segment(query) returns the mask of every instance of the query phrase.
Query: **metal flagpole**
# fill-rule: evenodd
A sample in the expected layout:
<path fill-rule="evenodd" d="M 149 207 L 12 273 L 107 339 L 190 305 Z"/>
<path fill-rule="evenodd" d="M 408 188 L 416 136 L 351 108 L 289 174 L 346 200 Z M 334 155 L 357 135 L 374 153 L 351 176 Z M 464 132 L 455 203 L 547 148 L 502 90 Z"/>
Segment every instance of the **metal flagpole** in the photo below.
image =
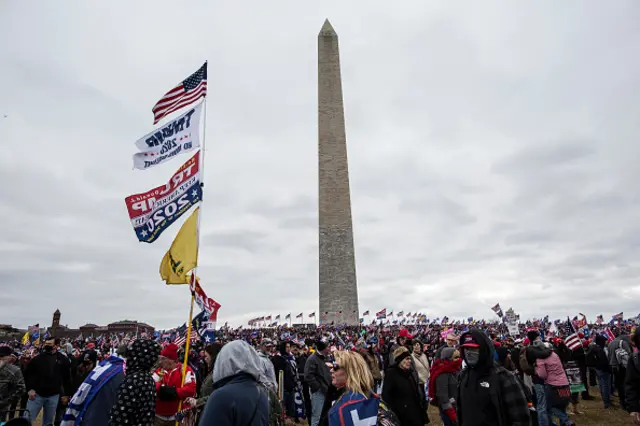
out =
<path fill-rule="evenodd" d="M 195 299 L 195 287 L 197 280 L 197 265 L 192 271 L 191 278 L 193 285 L 190 285 L 191 295 L 189 318 L 187 332 L 187 339 L 186 343 L 182 369 L 181 387 L 184 386 L 185 379 L 188 363 L 188 359 L 191 339 L 194 303 Z M 204 162 L 205 154 L 206 132 L 207 108 L 207 96 L 205 95 L 203 103 L 203 116 L 202 145 L 200 151 L 200 185 L 204 195 Z M 196 231 L 197 235 L 197 245 L 198 249 L 197 254 L 196 265 L 198 264 L 200 240 L 200 227 L 203 209 L 202 208 L 203 201 L 201 198 L 199 208 L 200 208 L 197 220 L 197 227 Z M 180 412 L 182 408 L 182 399 L 179 403 L 178 412 Z M 176 420 L 176 426 L 179 426 L 180 421 Z"/>

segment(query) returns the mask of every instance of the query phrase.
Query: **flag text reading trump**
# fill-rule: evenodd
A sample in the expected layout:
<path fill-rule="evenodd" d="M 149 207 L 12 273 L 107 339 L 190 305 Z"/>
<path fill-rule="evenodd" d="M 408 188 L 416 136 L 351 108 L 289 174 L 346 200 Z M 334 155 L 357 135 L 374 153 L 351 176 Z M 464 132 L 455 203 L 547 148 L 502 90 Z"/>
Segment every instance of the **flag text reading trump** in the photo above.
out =
<path fill-rule="evenodd" d="M 202 102 L 175 119 L 139 139 L 136 143 L 137 148 L 141 151 L 133 155 L 134 163 L 134 168 L 144 170 L 167 161 L 177 155 L 194 150 L 200 146 L 200 121 Z"/>
<path fill-rule="evenodd" d="M 157 239 L 164 230 L 202 199 L 202 193 L 199 170 L 199 151 L 181 166 L 168 183 L 143 193 L 131 195 L 125 201 L 131 221 L 139 241 L 151 243 Z"/>

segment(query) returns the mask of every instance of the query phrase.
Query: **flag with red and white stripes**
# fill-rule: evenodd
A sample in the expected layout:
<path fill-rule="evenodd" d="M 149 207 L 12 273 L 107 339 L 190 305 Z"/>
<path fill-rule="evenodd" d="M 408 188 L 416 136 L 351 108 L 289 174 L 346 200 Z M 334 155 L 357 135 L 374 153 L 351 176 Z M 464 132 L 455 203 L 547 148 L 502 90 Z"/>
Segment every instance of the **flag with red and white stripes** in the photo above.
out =
<path fill-rule="evenodd" d="M 193 103 L 202 97 L 206 96 L 207 88 L 207 63 L 205 62 L 203 66 L 190 76 L 165 94 L 154 106 L 151 111 L 154 113 L 154 124 L 158 123 L 162 118 L 180 109 Z"/>
<path fill-rule="evenodd" d="M 181 336 L 178 332 L 175 339 L 173 343 L 180 347 L 186 343 L 186 332 L 182 335 Z"/>
<path fill-rule="evenodd" d="M 568 318 L 565 326 L 566 336 L 564 341 L 567 347 L 572 351 L 579 349 L 582 345 L 581 340 L 572 323 Z"/>
<path fill-rule="evenodd" d="M 387 315 L 387 312 L 386 308 L 385 308 L 380 311 L 376 313 L 376 317 L 378 320 L 383 319 L 385 319 Z"/>

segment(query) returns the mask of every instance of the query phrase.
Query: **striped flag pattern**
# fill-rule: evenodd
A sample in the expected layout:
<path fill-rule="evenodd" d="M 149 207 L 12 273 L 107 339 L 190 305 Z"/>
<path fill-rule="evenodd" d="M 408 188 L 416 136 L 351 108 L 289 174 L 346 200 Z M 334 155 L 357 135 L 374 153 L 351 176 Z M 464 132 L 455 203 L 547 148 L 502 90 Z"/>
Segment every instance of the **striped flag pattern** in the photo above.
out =
<path fill-rule="evenodd" d="M 164 117 L 180 109 L 193 103 L 202 97 L 206 96 L 207 88 L 207 63 L 205 62 L 203 66 L 190 76 L 165 94 L 154 106 L 151 111 L 154 113 L 154 124 L 158 123 Z"/>
<path fill-rule="evenodd" d="M 569 318 L 567 318 L 567 322 L 565 326 L 566 333 L 566 337 L 564 341 L 567 347 L 572 351 L 576 350 L 583 346 L 579 336 Z"/>

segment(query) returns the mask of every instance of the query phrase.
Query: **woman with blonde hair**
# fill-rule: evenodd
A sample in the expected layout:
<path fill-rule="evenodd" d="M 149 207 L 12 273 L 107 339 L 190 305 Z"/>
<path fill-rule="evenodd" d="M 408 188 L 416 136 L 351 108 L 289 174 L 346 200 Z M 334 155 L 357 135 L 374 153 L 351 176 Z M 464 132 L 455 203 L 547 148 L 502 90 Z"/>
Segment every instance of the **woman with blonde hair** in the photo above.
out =
<path fill-rule="evenodd" d="M 332 378 L 332 383 L 338 390 L 338 398 L 329 411 L 328 418 L 328 426 L 342 426 L 341 420 L 346 416 L 351 419 L 351 411 L 356 409 L 360 419 L 377 416 L 379 400 L 377 396 L 373 393 L 374 381 L 371 371 L 364 358 L 355 352 L 345 351 L 335 351 L 334 355 L 335 361 L 331 370 Z"/>

